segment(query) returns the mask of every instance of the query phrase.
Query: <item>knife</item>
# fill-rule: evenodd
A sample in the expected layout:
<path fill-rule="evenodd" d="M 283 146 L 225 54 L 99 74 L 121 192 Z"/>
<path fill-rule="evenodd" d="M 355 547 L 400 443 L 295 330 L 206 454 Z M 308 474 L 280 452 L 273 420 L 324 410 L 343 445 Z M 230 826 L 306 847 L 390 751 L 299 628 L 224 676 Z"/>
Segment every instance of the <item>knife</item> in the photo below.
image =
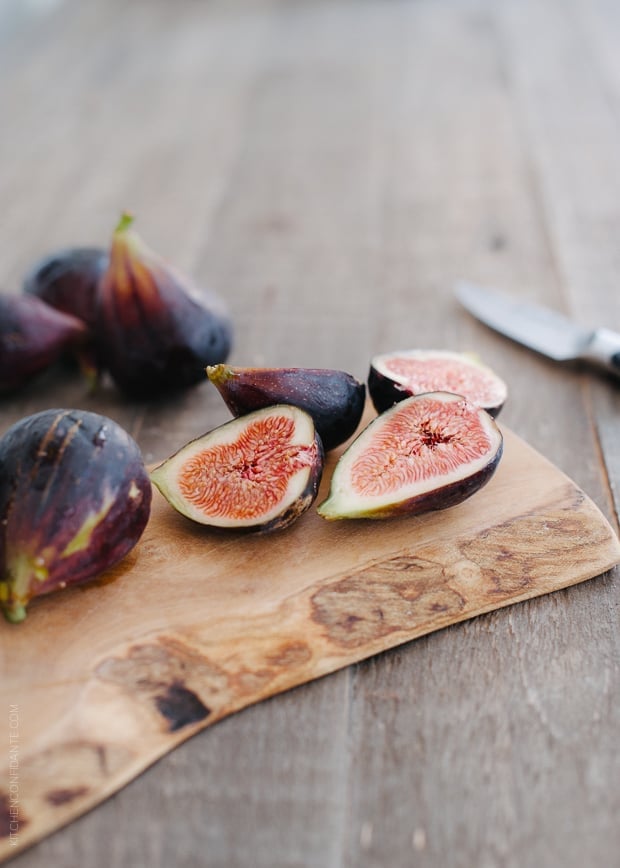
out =
<path fill-rule="evenodd" d="M 460 281 L 455 288 L 456 297 L 465 308 L 479 320 L 502 334 L 556 361 L 585 361 L 620 377 L 620 334 L 605 328 L 587 330 L 556 311 L 468 282 Z"/>

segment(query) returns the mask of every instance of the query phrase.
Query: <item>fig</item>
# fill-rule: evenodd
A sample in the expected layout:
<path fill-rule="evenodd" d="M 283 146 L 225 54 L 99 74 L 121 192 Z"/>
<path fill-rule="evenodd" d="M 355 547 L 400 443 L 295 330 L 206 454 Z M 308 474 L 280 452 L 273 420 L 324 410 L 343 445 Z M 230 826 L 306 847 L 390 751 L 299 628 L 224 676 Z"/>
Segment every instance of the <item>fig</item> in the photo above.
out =
<path fill-rule="evenodd" d="M 493 475 L 501 458 L 503 445 L 502 435 L 491 415 L 460 396 L 445 392 L 433 392 L 410 397 L 394 405 L 370 422 L 341 456 L 333 473 L 329 495 L 318 507 L 318 513 L 326 519 L 365 518 L 380 519 L 393 516 L 418 514 L 450 507 L 462 502 L 480 489 Z"/>
<path fill-rule="evenodd" d="M 228 407 L 235 416 L 243 415 L 250 411 L 275 404 L 290 404 L 301 408 L 311 415 L 326 452 L 346 441 L 357 429 L 363 412 L 365 399 L 365 385 L 343 371 L 327 369 L 293 368 L 268 368 L 236 367 L 220 364 L 207 367 L 208 379 L 217 387 Z"/>
<path fill-rule="evenodd" d="M 99 285 L 96 331 L 101 361 L 120 390 L 131 396 L 150 396 L 163 392 L 178 391 L 205 380 L 205 366 L 226 361 L 231 345 L 231 324 L 220 301 L 215 295 L 199 294 L 187 278 L 179 273 L 148 248 L 131 227 L 134 218 L 124 213 L 115 231 L 111 246 L 109 266 Z"/>
<path fill-rule="evenodd" d="M 25 293 L 35 295 L 57 309 L 81 319 L 93 331 L 95 326 L 98 282 L 107 269 L 109 261 L 108 251 L 98 247 L 73 247 L 59 250 L 47 255 L 35 263 L 24 279 L 23 289 Z"/>
<path fill-rule="evenodd" d="M 86 326 L 79 319 L 57 310 L 35 296 L 27 295 L 0 295 L 0 392 L 6 392 L 19 388 L 54 363 L 69 349 L 81 347 L 87 336 Z"/>
<path fill-rule="evenodd" d="M 128 433 L 111 419 L 93 412 L 69 409 L 51 409 L 23 418 L 11 427 L 0 440 L 0 605 L 8 621 L 19 622 L 25 618 L 27 604 L 35 597 L 92 579 L 121 560 L 137 543 L 149 519 L 152 489 L 138 446 Z"/>
<path fill-rule="evenodd" d="M 461 395 L 493 416 L 497 416 L 506 400 L 508 386 L 492 370 L 470 354 L 438 350 L 410 350 L 377 355 L 372 359 L 368 379 L 369 394 L 377 412 L 381 413 L 397 402 L 416 394 L 434 391 L 447 391 Z"/>
<path fill-rule="evenodd" d="M 273 405 L 235 418 L 187 444 L 151 472 L 151 479 L 174 509 L 193 521 L 212 527 L 238 529 L 264 533 L 288 527 L 311 506 L 316 497 L 323 467 L 323 447 L 310 415 L 293 405 Z"/>

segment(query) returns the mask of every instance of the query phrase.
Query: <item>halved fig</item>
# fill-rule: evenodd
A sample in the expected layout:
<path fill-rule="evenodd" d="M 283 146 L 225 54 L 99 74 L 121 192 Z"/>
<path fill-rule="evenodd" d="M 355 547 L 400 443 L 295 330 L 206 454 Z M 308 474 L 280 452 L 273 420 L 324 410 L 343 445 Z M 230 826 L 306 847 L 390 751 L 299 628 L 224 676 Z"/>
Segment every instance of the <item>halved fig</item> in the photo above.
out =
<path fill-rule="evenodd" d="M 377 412 L 381 413 L 396 403 L 413 395 L 435 391 L 446 391 L 463 396 L 475 405 L 484 409 L 493 416 L 497 416 L 506 400 L 507 386 L 502 379 L 473 355 L 442 350 L 423 350 L 417 349 L 376 355 L 371 361 L 368 383 L 369 394 Z"/>
<path fill-rule="evenodd" d="M 354 433 L 360 423 L 365 401 L 365 386 L 348 373 L 333 369 L 235 367 L 224 364 L 219 364 L 206 369 L 210 381 L 216 386 L 228 407 L 235 416 L 243 415 L 250 411 L 275 404 L 292 404 L 311 414 L 326 452 L 340 445 Z"/>
<path fill-rule="evenodd" d="M 287 527 L 308 509 L 316 497 L 323 467 L 323 448 L 311 416 L 299 408 L 289 405 L 274 405 L 232 420 L 187 444 L 151 472 L 151 479 L 174 509 L 194 521 L 208 526 L 266 532 Z"/>
<path fill-rule="evenodd" d="M 377 519 L 400 515 L 415 514 L 448 508 L 464 501 L 487 483 L 495 471 L 502 455 L 503 441 L 502 434 L 491 416 L 462 397 L 451 393 L 435 392 L 410 397 L 395 405 L 374 419 L 358 436 L 339 459 L 332 478 L 329 496 L 317 509 L 325 519 L 364 518 Z"/>

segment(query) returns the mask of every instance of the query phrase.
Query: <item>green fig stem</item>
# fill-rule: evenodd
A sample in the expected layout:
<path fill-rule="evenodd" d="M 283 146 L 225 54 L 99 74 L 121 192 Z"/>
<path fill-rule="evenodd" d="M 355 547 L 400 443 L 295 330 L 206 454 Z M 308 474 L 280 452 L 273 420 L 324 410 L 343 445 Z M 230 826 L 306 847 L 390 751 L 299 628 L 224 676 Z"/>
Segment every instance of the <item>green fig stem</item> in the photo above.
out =
<path fill-rule="evenodd" d="M 218 364 L 213 366 L 207 366 L 206 371 L 208 378 L 213 384 L 217 386 L 227 381 L 235 376 L 233 369 L 229 366 L 224 364 Z"/>
<path fill-rule="evenodd" d="M 26 608 L 25 604 L 16 598 L 13 592 L 11 585 L 7 580 L 0 582 L 0 605 L 7 620 L 12 623 L 18 623 L 24 620 L 26 616 Z"/>
<path fill-rule="evenodd" d="M 4 608 L 4 614 L 6 619 L 11 623 L 21 623 L 26 617 L 26 606 L 16 602 L 9 607 Z"/>
<path fill-rule="evenodd" d="M 134 215 L 128 212 L 122 212 L 120 219 L 117 225 L 115 230 L 115 234 L 124 232 L 131 227 L 134 221 Z"/>
<path fill-rule="evenodd" d="M 18 623 L 24 620 L 26 616 L 26 606 L 29 600 L 33 595 L 31 588 L 32 584 L 45 581 L 48 577 L 48 571 L 42 558 L 24 553 L 18 553 L 8 565 L 7 578 L 0 582 L 0 606 L 3 610 L 5 616 L 11 623 Z"/>

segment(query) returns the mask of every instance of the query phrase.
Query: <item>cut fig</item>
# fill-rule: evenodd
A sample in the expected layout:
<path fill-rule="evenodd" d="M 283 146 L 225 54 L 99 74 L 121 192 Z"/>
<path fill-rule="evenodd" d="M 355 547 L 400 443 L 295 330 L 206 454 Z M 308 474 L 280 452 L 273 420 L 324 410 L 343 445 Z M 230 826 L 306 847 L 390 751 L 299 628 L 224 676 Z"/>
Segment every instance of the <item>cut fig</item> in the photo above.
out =
<path fill-rule="evenodd" d="M 236 417 L 272 404 L 292 404 L 311 414 L 326 452 L 340 445 L 354 433 L 360 423 L 365 401 L 365 385 L 349 374 L 339 370 L 300 368 L 268 368 L 236 367 L 220 364 L 207 367 L 207 374 L 211 382 L 216 386 L 230 410 Z"/>
<path fill-rule="evenodd" d="M 0 607 L 9 621 L 18 622 L 26 616 L 26 606 L 32 598 L 92 579 L 121 560 L 137 543 L 149 519 L 152 489 L 138 445 L 128 433 L 110 418 L 86 410 L 45 410 L 17 421 L 0 440 Z"/>
<path fill-rule="evenodd" d="M 261 409 L 232 420 L 189 443 L 152 471 L 151 479 L 174 509 L 194 521 L 208 526 L 266 532 L 287 527 L 308 510 L 316 497 L 323 467 L 323 448 L 311 416 L 299 408 L 289 405 L 276 405 Z"/>
<path fill-rule="evenodd" d="M 369 395 L 378 414 L 412 395 L 436 391 L 445 391 L 461 395 L 477 406 L 486 410 L 493 416 L 497 416 L 506 400 L 507 386 L 502 379 L 473 355 L 441 350 L 409 350 L 378 355 L 372 358 L 368 380 Z"/>
<path fill-rule="evenodd" d="M 395 405 L 373 420 L 358 436 L 339 459 L 332 478 L 329 496 L 317 509 L 325 519 L 366 518 L 379 519 L 400 515 L 410 515 L 448 508 L 464 501 L 487 483 L 495 471 L 502 455 L 503 441 L 502 434 L 491 416 L 462 397 L 451 393 L 435 392 L 410 397 Z"/>

